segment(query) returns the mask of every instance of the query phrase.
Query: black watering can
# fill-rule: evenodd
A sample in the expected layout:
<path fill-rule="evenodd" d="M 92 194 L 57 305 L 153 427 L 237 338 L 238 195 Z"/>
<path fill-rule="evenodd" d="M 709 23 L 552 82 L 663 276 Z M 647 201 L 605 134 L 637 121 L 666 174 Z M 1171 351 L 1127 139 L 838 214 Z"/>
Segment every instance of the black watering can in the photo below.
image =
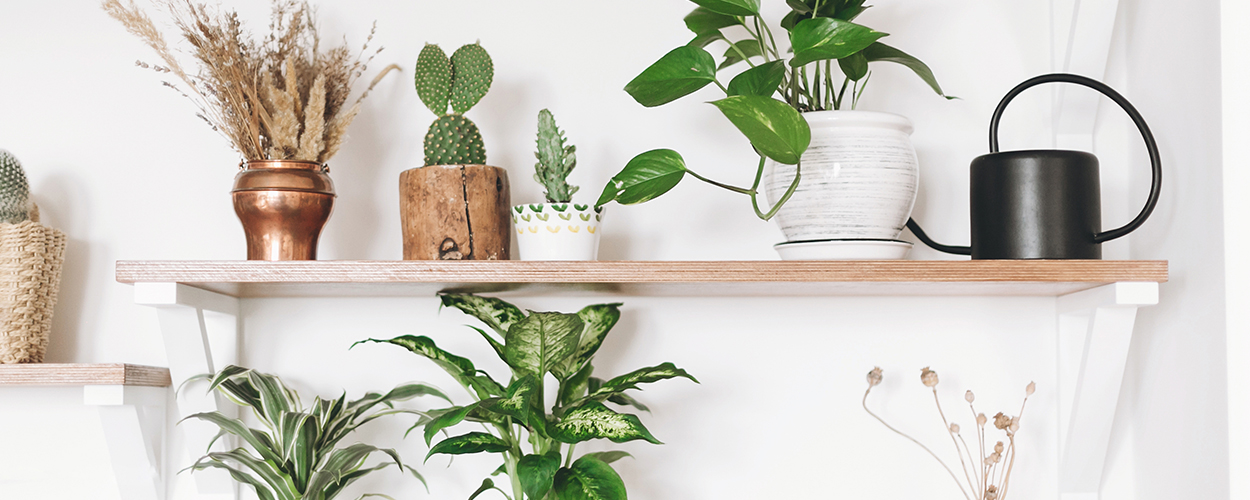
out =
<path fill-rule="evenodd" d="M 990 128 L 990 153 L 976 158 L 971 165 L 971 247 L 941 245 L 931 240 L 912 218 L 906 225 L 923 243 L 942 252 L 964 255 L 971 255 L 972 259 L 1102 259 L 1101 243 L 1124 236 L 1142 225 L 1156 206 L 1161 191 L 1162 167 L 1155 140 L 1140 114 L 1126 99 L 1105 84 L 1089 78 L 1070 74 L 1051 74 L 1033 78 L 1012 89 L 999 104 L 993 115 Z M 1110 98 L 1128 113 L 1141 133 L 1148 148 L 1152 167 L 1152 185 L 1149 200 L 1137 217 L 1125 226 L 1105 232 L 1101 230 L 1100 179 L 1097 157 L 1087 152 L 1059 150 L 1034 150 L 999 152 L 998 129 L 1001 116 L 1011 100 L 1029 87 L 1051 82 L 1074 83 L 1095 89 Z"/>

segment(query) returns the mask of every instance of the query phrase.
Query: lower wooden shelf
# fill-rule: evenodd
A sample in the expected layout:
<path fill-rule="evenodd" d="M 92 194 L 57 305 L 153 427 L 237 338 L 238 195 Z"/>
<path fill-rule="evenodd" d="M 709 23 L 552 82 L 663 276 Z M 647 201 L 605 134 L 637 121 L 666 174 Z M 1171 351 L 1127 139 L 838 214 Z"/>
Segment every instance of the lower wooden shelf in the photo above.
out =
<path fill-rule="evenodd" d="M 0 386 L 76 386 L 99 385 L 161 387 L 169 387 L 171 383 L 170 371 L 166 368 L 128 364 L 66 364 L 38 363 L 36 364 L 16 364 L 0 365 Z"/>

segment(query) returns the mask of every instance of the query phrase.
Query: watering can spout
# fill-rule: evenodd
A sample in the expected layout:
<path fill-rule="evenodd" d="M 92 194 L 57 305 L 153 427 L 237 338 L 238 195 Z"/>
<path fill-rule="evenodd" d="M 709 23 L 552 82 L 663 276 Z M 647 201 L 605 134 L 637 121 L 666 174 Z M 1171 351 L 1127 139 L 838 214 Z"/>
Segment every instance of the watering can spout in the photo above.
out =
<path fill-rule="evenodd" d="M 959 255 L 970 255 L 974 259 L 1101 259 L 1101 243 L 1124 236 L 1141 226 L 1156 207 L 1161 192 L 1162 170 L 1157 144 L 1142 116 L 1125 98 L 1106 85 L 1093 79 L 1071 74 L 1050 74 L 1033 78 L 1017 86 L 1006 95 L 995 110 L 990 127 L 990 152 L 972 161 L 970 175 L 971 243 L 969 247 L 942 245 L 931 240 L 912 218 L 906 225 L 921 242 L 939 251 Z M 1080 151 L 1040 150 L 999 152 L 998 127 L 1002 115 L 1010 101 L 1029 87 L 1051 82 L 1073 83 L 1097 90 L 1117 103 L 1134 121 L 1147 146 L 1152 167 L 1152 185 L 1149 199 L 1137 217 L 1120 228 L 1102 232 L 1098 160 L 1094 155 Z"/>

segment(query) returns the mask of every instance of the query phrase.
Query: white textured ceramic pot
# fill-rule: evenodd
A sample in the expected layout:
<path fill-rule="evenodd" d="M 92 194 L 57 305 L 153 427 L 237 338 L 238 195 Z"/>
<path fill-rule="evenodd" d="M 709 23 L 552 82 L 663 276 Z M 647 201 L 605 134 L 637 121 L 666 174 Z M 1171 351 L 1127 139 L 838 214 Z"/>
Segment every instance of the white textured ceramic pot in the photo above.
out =
<path fill-rule="evenodd" d="M 811 144 L 802 157 L 801 181 L 795 193 L 774 217 L 789 242 L 841 240 L 895 240 L 902 231 L 914 205 L 918 184 L 918 161 L 910 138 L 913 128 L 909 118 L 894 114 L 862 111 L 821 111 L 802 114 L 811 127 Z M 771 201 L 778 200 L 792 183 L 797 168 L 769 161 L 764 180 L 765 193 Z"/>
<path fill-rule="evenodd" d="M 596 260 L 600 236 L 600 226 L 603 208 L 571 203 L 544 203 L 513 206 L 512 217 L 516 231 L 520 260 L 550 260 L 591 261 Z"/>

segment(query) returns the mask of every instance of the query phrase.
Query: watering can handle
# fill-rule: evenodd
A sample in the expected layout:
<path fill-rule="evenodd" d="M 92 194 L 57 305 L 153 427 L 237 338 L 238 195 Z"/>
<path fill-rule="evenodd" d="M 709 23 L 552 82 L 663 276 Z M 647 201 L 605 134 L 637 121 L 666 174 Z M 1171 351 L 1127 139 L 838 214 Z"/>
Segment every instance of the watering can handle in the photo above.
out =
<path fill-rule="evenodd" d="M 999 152 L 998 131 L 1000 118 L 1011 100 L 1028 88 L 1045 83 L 1057 82 L 1078 84 L 1098 91 L 1118 104 L 1131 118 L 1142 135 L 1148 150 L 1152 167 L 1152 181 L 1149 199 L 1137 217 L 1123 227 L 1099 233 L 1094 238 L 1095 242 L 1100 243 L 1116 239 L 1126 235 L 1141 226 L 1154 210 L 1161 193 L 1162 169 L 1160 156 L 1155 139 L 1140 113 L 1122 96 L 1110 87 L 1094 79 L 1072 74 L 1057 73 L 1039 76 L 1022 83 L 1010 91 L 999 104 L 993 115 L 990 127 L 990 149 L 993 154 Z"/>

